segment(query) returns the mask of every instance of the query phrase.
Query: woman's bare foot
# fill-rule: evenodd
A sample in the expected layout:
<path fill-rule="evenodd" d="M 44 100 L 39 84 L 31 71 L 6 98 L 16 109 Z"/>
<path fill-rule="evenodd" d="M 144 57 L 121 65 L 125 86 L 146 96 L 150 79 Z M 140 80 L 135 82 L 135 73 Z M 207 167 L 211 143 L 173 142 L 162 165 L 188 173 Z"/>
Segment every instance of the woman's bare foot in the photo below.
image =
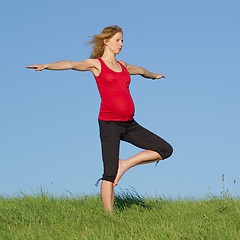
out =
<path fill-rule="evenodd" d="M 127 167 L 125 161 L 126 160 L 119 159 L 119 165 L 116 178 L 115 178 L 114 182 L 113 187 L 115 187 L 122 176 L 127 169 Z"/>

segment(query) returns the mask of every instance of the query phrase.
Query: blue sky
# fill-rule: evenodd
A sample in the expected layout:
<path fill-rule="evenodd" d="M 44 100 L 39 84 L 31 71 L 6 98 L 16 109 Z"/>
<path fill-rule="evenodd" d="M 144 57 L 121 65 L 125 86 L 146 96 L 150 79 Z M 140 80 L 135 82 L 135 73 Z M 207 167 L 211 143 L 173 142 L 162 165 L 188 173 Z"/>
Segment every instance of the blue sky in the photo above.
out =
<path fill-rule="evenodd" d="M 67 190 L 76 195 L 98 193 L 101 188 L 93 186 L 102 173 L 102 162 L 98 123 L 97 119 L 100 105 L 100 99 L 95 80 L 90 72 L 64 71 L 48 71 L 37 72 L 24 68 L 29 65 L 49 63 L 64 60 L 80 61 L 90 57 L 90 49 L 85 43 L 89 40 L 88 36 L 99 33 L 104 27 L 116 24 L 123 28 L 124 36 L 124 46 L 117 59 L 126 61 L 130 64 L 144 67 L 150 71 L 163 74 L 167 78 L 154 81 L 137 76 L 132 77 L 130 89 L 136 108 L 135 121 L 167 140 L 174 148 L 174 153 L 171 158 L 160 162 L 156 168 L 154 163 L 135 167 L 124 174 L 115 191 L 133 188 L 142 195 L 203 196 L 210 193 L 219 194 L 222 190 L 221 174 L 225 173 L 225 185 L 232 194 L 240 193 L 240 163 L 238 154 L 240 130 L 240 94 L 239 62 L 240 46 L 239 17 L 240 1 L 124 1 L 81 1 L 73 0 L 65 1 L 57 0 L 35 2 L 34 1 L 2 1 L 0 8 L 1 31 L 0 46 L 1 50 L 0 107 L 0 159 L 1 163 L 0 186 L 0 194 L 30 193 L 38 192 L 41 186 L 52 194 L 68 194 Z M 119 158 L 126 159 L 142 150 L 125 142 L 121 142 Z"/>

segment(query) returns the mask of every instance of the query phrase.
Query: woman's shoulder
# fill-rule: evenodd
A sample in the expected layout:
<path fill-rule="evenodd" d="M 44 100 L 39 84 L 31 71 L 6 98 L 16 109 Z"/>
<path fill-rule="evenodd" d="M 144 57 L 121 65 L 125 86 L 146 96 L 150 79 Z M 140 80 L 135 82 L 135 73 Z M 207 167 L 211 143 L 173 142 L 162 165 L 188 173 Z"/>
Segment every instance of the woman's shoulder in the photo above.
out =
<path fill-rule="evenodd" d="M 92 68 L 100 69 L 100 65 L 101 65 L 99 60 L 98 59 L 94 59 L 90 58 L 88 59 L 86 59 L 85 61 L 90 67 L 91 65 L 91 69 Z"/>
<path fill-rule="evenodd" d="M 88 59 L 86 59 L 83 61 L 82 62 L 87 69 L 88 67 L 88 71 L 89 70 L 96 76 L 97 74 L 98 76 L 101 70 L 101 65 L 98 59 L 94 59 L 90 58 Z"/>
<path fill-rule="evenodd" d="M 99 60 L 94 58 L 95 59 L 90 58 L 89 59 L 85 59 L 85 62 L 89 62 L 87 63 L 94 65 L 99 64 Z"/>
<path fill-rule="evenodd" d="M 126 69 L 127 67 L 128 64 L 124 61 L 119 61 Z"/>

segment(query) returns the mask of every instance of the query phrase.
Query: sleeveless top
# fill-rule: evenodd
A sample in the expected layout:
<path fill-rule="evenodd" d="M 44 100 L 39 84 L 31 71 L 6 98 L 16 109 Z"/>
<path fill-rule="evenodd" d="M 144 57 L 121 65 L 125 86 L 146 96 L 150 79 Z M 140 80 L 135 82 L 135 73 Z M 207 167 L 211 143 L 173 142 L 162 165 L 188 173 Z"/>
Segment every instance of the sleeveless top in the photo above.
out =
<path fill-rule="evenodd" d="M 118 62 L 122 68 L 122 72 L 116 72 L 110 69 L 104 62 L 101 58 L 97 58 L 100 62 L 101 66 L 101 71 L 99 76 L 95 76 L 96 81 L 100 95 L 101 99 L 101 103 L 100 110 L 98 118 L 99 120 L 112 121 L 128 121 L 133 120 L 134 113 L 135 109 L 133 101 L 129 90 L 129 86 L 131 79 L 129 74 L 126 68 L 119 62 Z"/>

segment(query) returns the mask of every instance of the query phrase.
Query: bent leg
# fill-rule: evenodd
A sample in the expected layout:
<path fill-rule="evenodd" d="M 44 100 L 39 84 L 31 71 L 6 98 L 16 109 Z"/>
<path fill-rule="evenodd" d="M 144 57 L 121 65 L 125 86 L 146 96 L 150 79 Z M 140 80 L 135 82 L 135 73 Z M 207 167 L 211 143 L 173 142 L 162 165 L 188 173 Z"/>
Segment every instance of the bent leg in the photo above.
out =
<path fill-rule="evenodd" d="M 173 151 L 173 149 L 171 145 L 163 139 L 157 135 L 150 131 L 140 125 L 134 120 L 134 121 L 129 127 L 127 132 L 123 138 L 122 140 L 131 143 L 136 146 L 143 149 L 155 151 L 156 152 L 160 155 L 161 159 L 165 159 L 171 156 Z"/>
<path fill-rule="evenodd" d="M 126 171 L 130 168 L 137 165 L 153 162 L 164 159 L 168 158 L 172 154 L 173 150 L 170 144 L 169 144 L 164 140 L 155 134 L 146 129 L 141 126 L 135 121 L 129 126 L 129 128 L 122 140 L 131 143 L 140 148 L 147 149 L 141 152 L 130 158 L 126 160 L 119 160 L 119 167 L 118 172 L 113 185 L 115 187 L 120 179 L 124 173 Z"/>
<path fill-rule="evenodd" d="M 162 159 L 160 155 L 156 152 L 151 150 L 145 150 L 126 160 L 123 160 L 119 159 L 119 166 L 118 170 L 117 175 L 114 182 L 113 187 L 115 187 L 122 176 L 127 170 L 137 165 L 153 162 L 157 161 Z"/>

